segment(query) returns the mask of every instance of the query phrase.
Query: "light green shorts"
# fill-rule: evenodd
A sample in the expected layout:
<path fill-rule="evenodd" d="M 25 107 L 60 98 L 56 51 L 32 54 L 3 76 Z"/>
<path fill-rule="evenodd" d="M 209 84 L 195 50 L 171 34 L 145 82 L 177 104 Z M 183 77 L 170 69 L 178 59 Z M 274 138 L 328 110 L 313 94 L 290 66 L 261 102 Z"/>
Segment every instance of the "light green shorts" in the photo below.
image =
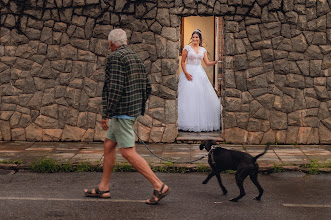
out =
<path fill-rule="evenodd" d="M 135 145 L 134 124 L 136 120 L 137 119 L 129 119 L 115 118 L 111 118 L 109 121 L 109 128 L 106 133 L 106 138 L 112 141 L 116 142 L 119 148 L 127 148 L 134 147 Z"/>

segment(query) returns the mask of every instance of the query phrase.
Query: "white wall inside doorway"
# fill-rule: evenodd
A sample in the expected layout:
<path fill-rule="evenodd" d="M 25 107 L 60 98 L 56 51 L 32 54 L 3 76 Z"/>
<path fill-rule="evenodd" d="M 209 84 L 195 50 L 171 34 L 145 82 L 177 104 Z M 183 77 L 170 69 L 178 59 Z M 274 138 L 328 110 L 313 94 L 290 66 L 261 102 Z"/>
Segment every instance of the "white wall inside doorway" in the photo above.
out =
<path fill-rule="evenodd" d="M 203 42 L 202 45 L 206 49 L 208 53 L 208 57 L 209 61 L 211 61 L 215 60 L 215 55 L 214 57 L 215 51 L 215 26 L 214 22 L 215 18 L 213 16 L 207 17 L 196 16 L 192 16 L 190 17 L 184 17 L 182 20 L 183 24 L 182 27 L 183 29 L 181 34 L 183 35 L 181 39 L 183 39 L 183 46 L 187 45 L 191 42 L 191 38 L 192 34 L 195 29 L 200 29 L 202 33 Z M 214 85 L 213 81 L 214 71 L 214 67 L 212 66 L 205 66 L 204 62 L 202 61 L 203 66 L 212 85 Z M 179 67 L 178 74 L 180 74 L 182 70 L 180 63 L 181 61 L 181 55 L 179 58 Z"/>

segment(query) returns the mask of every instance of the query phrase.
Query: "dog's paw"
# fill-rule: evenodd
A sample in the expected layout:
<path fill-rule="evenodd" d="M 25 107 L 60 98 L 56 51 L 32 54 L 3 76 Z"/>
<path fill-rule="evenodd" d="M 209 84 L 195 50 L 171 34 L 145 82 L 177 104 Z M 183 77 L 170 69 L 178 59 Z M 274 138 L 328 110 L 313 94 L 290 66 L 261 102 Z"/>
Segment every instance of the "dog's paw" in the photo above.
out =
<path fill-rule="evenodd" d="M 223 195 L 227 195 L 227 191 L 223 191 Z"/>
<path fill-rule="evenodd" d="M 234 198 L 233 198 L 228 201 L 234 202 L 238 202 L 238 199 Z"/>
<path fill-rule="evenodd" d="M 202 184 L 207 184 L 209 182 L 207 181 L 203 181 Z"/>
<path fill-rule="evenodd" d="M 253 199 L 257 201 L 260 201 L 261 199 L 261 197 L 254 197 Z"/>

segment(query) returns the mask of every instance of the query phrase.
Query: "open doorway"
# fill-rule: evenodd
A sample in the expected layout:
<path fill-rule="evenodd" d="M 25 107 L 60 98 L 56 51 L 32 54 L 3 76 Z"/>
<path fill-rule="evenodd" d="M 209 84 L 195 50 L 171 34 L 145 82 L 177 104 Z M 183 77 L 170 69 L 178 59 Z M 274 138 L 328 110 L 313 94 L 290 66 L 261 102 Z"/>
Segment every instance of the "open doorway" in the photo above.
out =
<path fill-rule="evenodd" d="M 219 62 L 214 66 L 206 66 L 202 61 L 202 65 L 205 71 L 210 82 L 214 88 L 217 94 L 220 96 L 222 88 L 221 86 L 222 78 L 223 45 L 223 19 L 218 17 L 211 16 L 207 17 L 195 16 L 189 17 L 182 17 L 182 22 L 180 34 L 181 34 L 180 40 L 181 46 L 180 50 L 178 74 L 182 73 L 181 62 L 183 48 L 191 42 L 191 37 L 194 30 L 197 29 L 201 30 L 203 38 L 202 46 L 206 49 L 209 61 L 216 60 L 218 57 Z M 179 130 L 179 134 L 177 140 L 193 140 L 213 139 L 218 141 L 222 141 L 221 137 L 222 129 L 222 125 L 218 131 L 206 132 L 187 132 Z"/>

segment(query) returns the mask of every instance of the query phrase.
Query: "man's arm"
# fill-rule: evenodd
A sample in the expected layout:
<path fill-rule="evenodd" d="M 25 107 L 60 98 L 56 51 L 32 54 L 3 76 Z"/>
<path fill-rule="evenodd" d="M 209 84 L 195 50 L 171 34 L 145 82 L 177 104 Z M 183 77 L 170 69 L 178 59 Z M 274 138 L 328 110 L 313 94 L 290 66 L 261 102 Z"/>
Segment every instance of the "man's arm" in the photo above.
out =
<path fill-rule="evenodd" d="M 105 82 L 103 90 L 102 98 L 103 104 L 103 119 L 105 118 L 109 118 L 109 116 L 115 109 L 121 97 L 122 92 L 124 85 L 124 67 L 122 63 L 117 57 L 113 56 L 110 56 L 107 61 L 107 65 L 105 71 Z"/>

